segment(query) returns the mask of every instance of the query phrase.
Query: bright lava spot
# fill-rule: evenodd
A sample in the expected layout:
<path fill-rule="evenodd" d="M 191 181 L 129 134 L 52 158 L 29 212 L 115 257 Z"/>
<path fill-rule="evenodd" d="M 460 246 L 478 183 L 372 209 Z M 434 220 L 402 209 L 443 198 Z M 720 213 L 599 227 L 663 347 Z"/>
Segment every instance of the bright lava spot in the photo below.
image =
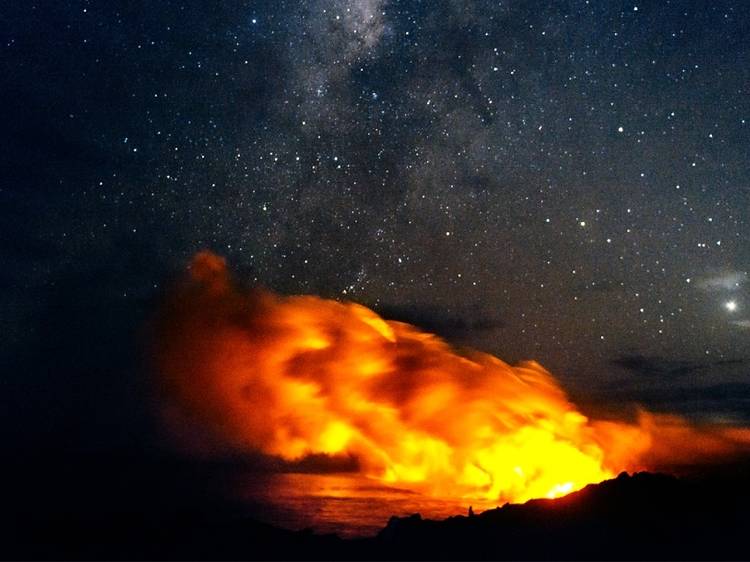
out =
<path fill-rule="evenodd" d="M 567 482 L 562 484 L 556 484 L 546 495 L 546 497 L 551 499 L 563 496 L 573 491 L 574 484 L 571 482 Z"/>

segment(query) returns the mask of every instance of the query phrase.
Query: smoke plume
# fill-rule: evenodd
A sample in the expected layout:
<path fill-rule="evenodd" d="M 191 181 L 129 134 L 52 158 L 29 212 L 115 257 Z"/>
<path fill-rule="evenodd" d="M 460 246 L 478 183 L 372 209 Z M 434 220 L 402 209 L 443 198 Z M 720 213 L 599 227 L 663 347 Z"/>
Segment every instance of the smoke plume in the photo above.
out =
<path fill-rule="evenodd" d="M 293 462 L 317 455 L 355 458 L 363 474 L 384 482 L 399 483 L 430 494 L 520 501 L 534 497 L 554 497 L 613 476 L 618 472 L 730 454 L 748 442 L 746 429 L 694 428 L 679 417 L 642 413 L 636 423 L 590 420 L 577 409 L 549 372 L 533 360 L 512 366 L 491 355 L 475 351 L 457 351 L 441 339 L 408 324 L 385 320 L 361 305 L 305 296 L 280 296 L 261 289 L 244 289 L 230 277 L 224 259 L 203 251 L 194 257 L 188 272 L 166 299 L 155 320 L 154 353 L 165 392 L 165 409 L 187 424 L 219 448 L 274 457 Z"/>

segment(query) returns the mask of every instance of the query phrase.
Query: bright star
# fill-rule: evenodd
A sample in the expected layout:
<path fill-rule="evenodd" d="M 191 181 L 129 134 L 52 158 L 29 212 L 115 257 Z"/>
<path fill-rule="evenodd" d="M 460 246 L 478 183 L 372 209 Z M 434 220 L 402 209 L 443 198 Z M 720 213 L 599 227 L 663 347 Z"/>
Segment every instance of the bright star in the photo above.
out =
<path fill-rule="evenodd" d="M 737 310 L 737 305 L 736 301 L 731 300 L 733 301 L 728 301 L 724 303 L 724 307 L 730 312 L 733 312 Z"/>

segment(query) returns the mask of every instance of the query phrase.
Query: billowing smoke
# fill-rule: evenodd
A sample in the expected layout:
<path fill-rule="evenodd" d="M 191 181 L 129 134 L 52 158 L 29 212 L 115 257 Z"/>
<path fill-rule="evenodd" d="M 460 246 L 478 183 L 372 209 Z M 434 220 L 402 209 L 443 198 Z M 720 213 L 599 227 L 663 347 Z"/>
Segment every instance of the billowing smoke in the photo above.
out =
<path fill-rule="evenodd" d="M 637 424 L 589 420 L 570 402 L 551 374 L 534 361 L 511 366 L 490 355 L 478 352 L 457 352 L 441 339 L 408 324 L 384 320 L 363 306 L 306 296 L 280 296 L 260 289 L 244 290 L 231 279 L 223 259 L 207 251 L 195 255 L 187 275 L 168 296 L 155 321 L 154 355 L 166 390 L 166 408 L 172 419 L 190 420 L 190 433 L 203 432 L 203 440 L 236 451 L 262 454 L 294 462 L 315 455 L 356 458 L 362 473 L 385 482 L 400 483 L 429 494 L 519 501 L 534 497 L 554 497 L 607 478 L 619 472 L 731 453 L 748 441 L 747 431 L 736 429 L 695 429 L 679 417 L 642 414 Z"/>

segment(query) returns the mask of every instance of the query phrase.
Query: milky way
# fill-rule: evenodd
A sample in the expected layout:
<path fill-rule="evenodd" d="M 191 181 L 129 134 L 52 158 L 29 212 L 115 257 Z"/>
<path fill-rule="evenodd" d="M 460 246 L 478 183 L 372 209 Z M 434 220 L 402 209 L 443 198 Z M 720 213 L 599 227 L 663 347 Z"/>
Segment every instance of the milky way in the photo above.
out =
<path fill-rule="evenodd" d="M 623 410 L 635 403 L 717 421 L 749 420 L 747 371 L 750 358 L 749 228 L 750 54 L 748 13 L 738 2 L 608 2 L 314 0 L 295 2 L 158 3 L 138 9 L 128 2 L 11 3 L 2 22 L 2 106 L 8 176 L 0 187 L 3 272 L 0 305 L 8 331 L 4 356 L 15 365 L 51 348 L 65 358 L 63 372 L 72 377 L 82 367 L 97 382 L 95 359 L 70 358 L 68 342 L 95 331 L 96 352 L 107 357 L 118 334 L 133 334 L 166 281 L 199 249 L 225 254 L 247 280 L 286 294 L 306 293 L 363 303 L 387 317 L 408 321 L 508 360 L 535 359 L 551 369 L 583 406 Z M 37 383 L 71 394 L 67 381 L 36 364 Z M 86 311 L 109 311 L 93 328 Z"/>

